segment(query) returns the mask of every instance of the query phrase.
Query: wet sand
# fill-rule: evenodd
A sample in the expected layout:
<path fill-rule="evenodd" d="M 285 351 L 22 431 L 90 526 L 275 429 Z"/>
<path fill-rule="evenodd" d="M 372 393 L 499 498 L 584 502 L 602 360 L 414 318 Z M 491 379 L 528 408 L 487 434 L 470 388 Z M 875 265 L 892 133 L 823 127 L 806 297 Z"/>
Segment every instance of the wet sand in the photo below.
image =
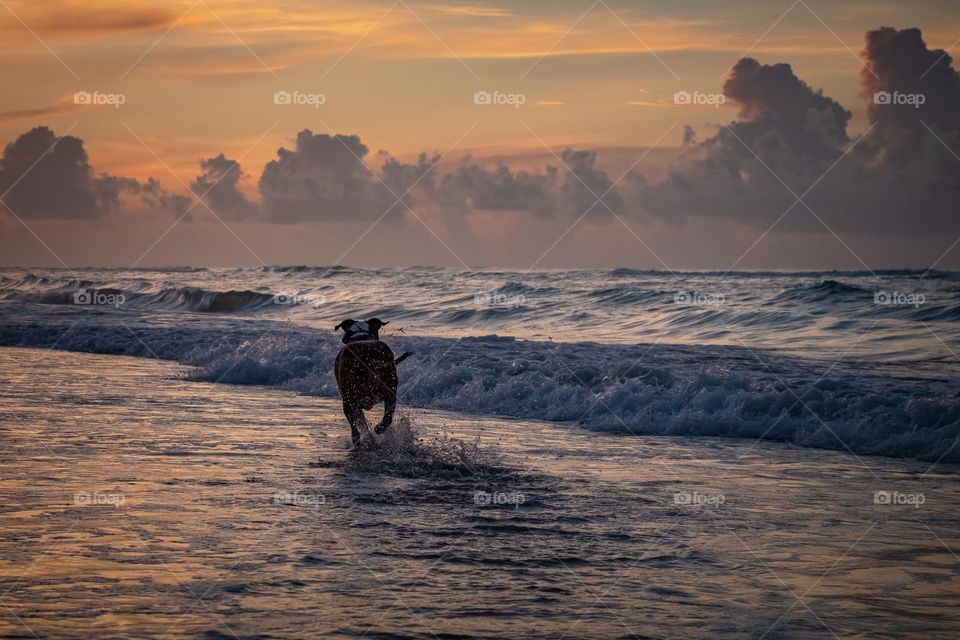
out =
<path fill-rule="evenodd" d="M 411 411 L 407 421 L 422 440 L 412 449 L 353 460 L 348 453 L 348 432 L 337 402 L 272 389 L 191 382 L 186 367 L 152 360 L 21 349 L 0 349 L 0 638 L 54 638 L 443 638 L 956 637 L 960 632 L 960 522 L 958 468 L 736 440 L 617 436 L 546 423 L 472 418 L 431 411 Z"/>

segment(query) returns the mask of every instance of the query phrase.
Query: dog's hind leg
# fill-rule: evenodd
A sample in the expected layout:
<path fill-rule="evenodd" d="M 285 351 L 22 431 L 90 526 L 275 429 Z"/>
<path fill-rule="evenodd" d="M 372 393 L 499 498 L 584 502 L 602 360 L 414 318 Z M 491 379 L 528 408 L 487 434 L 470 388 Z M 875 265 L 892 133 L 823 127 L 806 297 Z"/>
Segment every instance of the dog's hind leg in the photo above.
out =
<path fill-rule="evenodd" d="M 391 426 L 396 407 L 396 394 L 389 394 L 384 400 L 384 414 L 382 420 L 375 427 L 375 433 L 382 434 Z"/>
<path fill-rule="evenodd" d="M 345 401 L 343 404 L 344 413 L 351 427 L 351 436 L 354 447 L 361 447 L 365 440 L 371 439 L 368 425 L 362 409 L 359 405 L 350 404 Z"/>

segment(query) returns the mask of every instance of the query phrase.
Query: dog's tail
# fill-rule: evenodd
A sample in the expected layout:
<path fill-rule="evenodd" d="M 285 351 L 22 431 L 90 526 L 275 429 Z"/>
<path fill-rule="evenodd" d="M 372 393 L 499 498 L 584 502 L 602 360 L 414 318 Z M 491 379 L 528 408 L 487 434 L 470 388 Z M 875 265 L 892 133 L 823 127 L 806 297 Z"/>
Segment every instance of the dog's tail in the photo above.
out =
<path fill-rule="evenodd" d="M 394 360 L 395 365 L 400 363 L 406 359 L 410 356 L 413 355 L 413 352 L 409 351 L 405 352 L 400 356 L 398 357 Z"/>

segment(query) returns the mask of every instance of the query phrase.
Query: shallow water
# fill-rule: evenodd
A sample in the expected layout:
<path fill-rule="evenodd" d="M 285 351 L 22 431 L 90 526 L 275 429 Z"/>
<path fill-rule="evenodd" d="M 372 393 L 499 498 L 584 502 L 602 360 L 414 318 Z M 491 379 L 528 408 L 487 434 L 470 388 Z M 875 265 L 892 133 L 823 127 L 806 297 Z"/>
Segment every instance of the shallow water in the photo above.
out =
<path fill-rule="evenodd" d="M 347 430 L 336 402 L 273 389 L 209 384 L 182 379 L 186 367 L 147 359 L 0 348 L 0 431 L 0 637 L 518 638 L 709 637 L 956 637 L 960 630 L 960 557 L 957 466 L 898 461 L 739 440 L 618 436 L 537 422 L 471 418 L 418 410 L 398 424 L 397 447 L 357 459 L 349 455 Z M 876 504 L 875 491 L 899 492 L 893 500 L 923 504 Z M 416 435 L 399 433 L 406 422 Z"/>

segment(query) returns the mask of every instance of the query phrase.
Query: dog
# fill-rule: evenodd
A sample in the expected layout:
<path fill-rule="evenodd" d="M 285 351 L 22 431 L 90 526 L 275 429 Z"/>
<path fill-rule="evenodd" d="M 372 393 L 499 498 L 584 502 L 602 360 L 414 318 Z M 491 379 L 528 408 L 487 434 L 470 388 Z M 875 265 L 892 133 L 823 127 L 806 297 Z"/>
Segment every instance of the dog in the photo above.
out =
<path fill-rule="evenodd" d="M 337 324 L 334 331 L 343 330 L 343 344 L 335 360 L 334 371 L 342 401 L 344 414 L 351 428 L 351 435 L 354 446 L 358 448 L 373 441 L 364 412 L 371 409 L 381 401 L 384 405 L 383 419 L 374 427 L 375 434 L 382 434 L 391 426 L 397 402 L 398 377 L 396 365 L 410 355 L 409 351 L 397 359 L 388 345 L 379 339 L 379 330 L 390 322 L 375 318 L 364 321 L 347 319 Z"/>

